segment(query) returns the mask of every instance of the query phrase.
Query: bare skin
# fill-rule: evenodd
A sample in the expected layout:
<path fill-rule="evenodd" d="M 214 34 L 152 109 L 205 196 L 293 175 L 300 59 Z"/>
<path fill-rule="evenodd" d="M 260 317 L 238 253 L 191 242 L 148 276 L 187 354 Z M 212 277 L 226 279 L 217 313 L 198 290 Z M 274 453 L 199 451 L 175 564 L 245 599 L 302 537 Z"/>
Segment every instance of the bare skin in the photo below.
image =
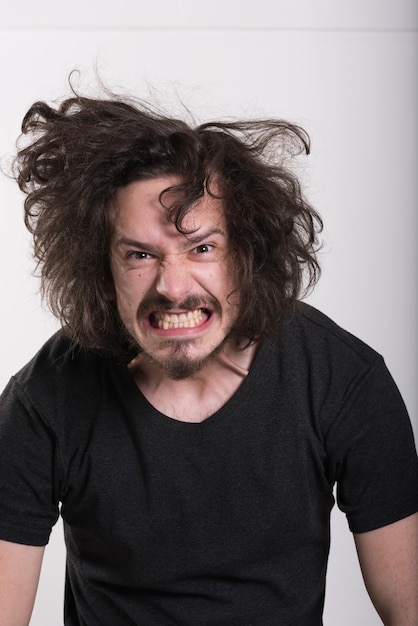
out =
<path fill-rule="evenodd" d="M 250 367 L 256 349 L 253 345 L 244 350 L 227 336 L 238 315 L 238 280 L 230 259 L 225 221 L 221 202 L 206 195 L 186 217 L 184 225 L 191 233 L 184 236 L 167 217 L 166 212 L 159 199 L 161 191 L 180 181 L 174 177 L 135 182 L 117 191 L 115 202 L 116 215 L 113 240 L 111 246 L 111 267 L 115 290 L 109 295 L 115 298 L 122 321 L 142 349 L 142 353 L 131 365 L 131 372 L 138 386 L 151 403 L 161 412 L 175 419 L 186 421 L 202 421 L 221 407 L 234 393 L 242 381 L 243 375 Z"/>
<path fill-rule="evenodd" d="M 5 626 L 28 626 L 33 608 L 41 567 L 45 547 L 28 546 L 0 540 L 0 625 Z"/>
<path fill-rule="evenodd" d="M 355 535 L 356 546 L 365 584 L 371 599 L 385 626 L 416 626 L 418 622 L 418 512 L 404 519 L 384 527 L 368 532 Z"/>
<path fill-rule="evenodd" d="M 228 346 L 196 374 L 181 381 L 172 380 L 166 377 L 160 367 L 140 355 L 130 366 L 131 373 L 139 388 L 150 403 L 160 412 L 167 416 L 180 421 L 191 422 L 200 422 L 206 419 L 217 411 L 230 399 L 241 384 L 248 372 L 256 350 L 256 346 L 252 346 L 245 350 L 233 355 L 235 362 L 228 356 Z"/>

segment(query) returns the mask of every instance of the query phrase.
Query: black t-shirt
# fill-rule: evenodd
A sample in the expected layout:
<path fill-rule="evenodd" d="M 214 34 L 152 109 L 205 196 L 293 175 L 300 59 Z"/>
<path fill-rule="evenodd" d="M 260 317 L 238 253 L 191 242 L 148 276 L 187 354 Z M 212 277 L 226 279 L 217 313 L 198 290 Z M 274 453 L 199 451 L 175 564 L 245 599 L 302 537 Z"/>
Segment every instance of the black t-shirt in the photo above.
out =
<path fill-rule="evenodd" d="M 60 331 L 10 383 L 3 394 L 0 411 L 0 539 L 35 545 L 46 544 L 61 505 L 67 547 L 66 624 L 70 626 L 184 625 L 189 626 L 312 626 L 321 624 L 329 541 L 329 517 L 333 502 L 333 485 L 337 481 L 337 498 L 353 532 L 364 532 L 393 522 L 418 511 L 418 466 L 411 428 L 402 400 L 380 356 L 311 307 L 300 305 L 297 315 L 280 326 L 278 338 L 262 342 L 248 376 L 231 399 L 221 409 L 200 424 L 175 421 L 153 409 L 135 385 L 126 367 L 109 358 L 74 349 Z"/>

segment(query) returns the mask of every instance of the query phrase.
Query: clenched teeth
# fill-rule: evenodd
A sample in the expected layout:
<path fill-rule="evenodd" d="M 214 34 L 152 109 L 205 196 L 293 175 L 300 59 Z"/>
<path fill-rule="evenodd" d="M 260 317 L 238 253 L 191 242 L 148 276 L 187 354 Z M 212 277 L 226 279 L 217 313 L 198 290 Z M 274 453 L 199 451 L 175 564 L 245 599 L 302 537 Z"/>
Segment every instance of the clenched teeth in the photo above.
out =
<path fill-rule="evenodd" d="M 182 328 L 193 328 L 201 324 L 204 318 L 204 314 L 202 309 L 195 309 L 197 310 L 176 314 L 176 313 L 160 312 L 162 313 L 154 312 L 154 318 L 159 328 L 164 330 Z"/>

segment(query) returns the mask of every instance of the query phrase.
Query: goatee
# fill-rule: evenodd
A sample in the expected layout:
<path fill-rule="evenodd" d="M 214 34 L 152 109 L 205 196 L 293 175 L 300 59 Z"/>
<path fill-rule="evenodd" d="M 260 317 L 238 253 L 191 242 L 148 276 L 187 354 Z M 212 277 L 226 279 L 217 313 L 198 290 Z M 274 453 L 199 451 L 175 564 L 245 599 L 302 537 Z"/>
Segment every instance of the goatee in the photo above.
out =
<path fill-rule="evenodd" d="M 155 364 L 163 370 L 168 377 L 173 380 L 179 381 L 193 376 L 200 372 L 207 364 L 219 354 L 228 340 L 228 337 L 225 337 L 221 344 L 215 348 L 212 352 L 204 357 L 196 359 L 192 359 L 184 353 L 185 344 L 193 342 L 192 340 L 174 341 L 170 342 L 168 339 L 165 345 L 171 343 L 173 347 L 173 351 L 171 355 L 163 359 L 159 359 L 142 350 L 142 356 L 150 362 Z"/>

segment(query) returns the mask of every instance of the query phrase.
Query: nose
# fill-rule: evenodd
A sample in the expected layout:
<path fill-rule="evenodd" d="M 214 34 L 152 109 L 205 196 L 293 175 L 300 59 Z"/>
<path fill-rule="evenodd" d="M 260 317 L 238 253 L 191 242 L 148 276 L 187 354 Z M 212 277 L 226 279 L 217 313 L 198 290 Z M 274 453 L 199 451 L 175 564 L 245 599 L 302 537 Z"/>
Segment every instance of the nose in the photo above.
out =
<path fill-rule="evenodd" d="M 191 281 L 190 268 L 178 258 L 169 260 L 165 259 L 160 265 L 156 285 L 156 289 L 159 294 L 164 296 L 172 302 L 181 302 L 187 294 L 191 291 Z"/>

